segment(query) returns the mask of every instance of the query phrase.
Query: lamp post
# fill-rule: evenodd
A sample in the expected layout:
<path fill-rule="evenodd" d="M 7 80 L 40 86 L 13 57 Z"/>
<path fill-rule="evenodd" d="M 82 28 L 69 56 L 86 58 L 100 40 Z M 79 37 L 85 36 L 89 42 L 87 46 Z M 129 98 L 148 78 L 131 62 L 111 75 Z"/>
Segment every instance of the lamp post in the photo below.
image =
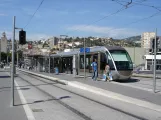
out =
<path fill-rule="evenodd" d="M 84 36 L 84 79 L 86 79 L 86 50 L 85 52 L 86 48 L 86 41 Z"/>
<path fill-rule="evenodd" d="M 154 94 L 156 91 L 156 50 L 157 42 L 156 44 L 157 40 L 157 28 L 155 32 L 155 36 L 154 49 L 154 64 L 153 68 L 154 66 L 153 70 L 154 68 L 153 73 L 153 90 Z"/>
<path fill-rule="evenodd" d="M 24 29 L 15 27 L 16 17 L 15 15 L 13 18 L 13 34 L 12 47 L 12 65 L 11 69 L 12 67 L 11 74 L 11 88 L 12 88 L 11 92 L 11 96 L 12 102 L 11 100 L 13 107 L 14 105 L 14 80 L 15 68 L 14 61 L 15 63 L 14 57 L 15 43 L 14 44 L 15 40 L 15 30 L 17 29 L 21 29 L 22 30 Z"/>

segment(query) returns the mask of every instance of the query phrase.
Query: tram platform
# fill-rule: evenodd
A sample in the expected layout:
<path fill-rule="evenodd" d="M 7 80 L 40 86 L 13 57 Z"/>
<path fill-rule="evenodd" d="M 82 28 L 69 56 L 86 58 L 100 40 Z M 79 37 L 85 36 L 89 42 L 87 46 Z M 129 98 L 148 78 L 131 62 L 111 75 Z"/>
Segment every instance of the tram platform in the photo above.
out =
<path fill-rule="evenodd" d="M 51 77 L 56 79 L 58 80 L 62 80 L 66 82 L 67 83 L 72 83 L 77 84 L 77 82 L 80 89 L 81 85 L 89 86 L 104 90 L 108 91 L 122 95 L 129 97 L 134 98 L 138 100 L 142 100 L 148 102 L 161 106 L 161 98 L 160 91 L 157 91 L 157 93 L 153 93 L 152 91 L 148 91 L 139 89 L 126 86 L 121 85 L 119 84 L 114 84 L 118 82 L 113 81 L 109 82 L 100 81 L 102 80 L 100 79 L 97 80 L 99 81 L 93 81 L 89 76 L 88 74 L 86 78 L 83 77 L 85 76 L 79 76 L 73 77 L 73 75 L 71 74 L 61 73 L 58 75 L 53 74 L 55 73 L 50 73 L 38 72 L 30 70 L 31 71 L 24 69 L 18 69 L 19 71 L 23 70 L 24 71 L 31 72 L 35 74 L 42 75 L 47 77 Z M 132 78 L 129 82 L 134 83 L 138 81 L 140 81 L 136 78 Z M 152 78 L 146 78 L 149 80 Z"/>

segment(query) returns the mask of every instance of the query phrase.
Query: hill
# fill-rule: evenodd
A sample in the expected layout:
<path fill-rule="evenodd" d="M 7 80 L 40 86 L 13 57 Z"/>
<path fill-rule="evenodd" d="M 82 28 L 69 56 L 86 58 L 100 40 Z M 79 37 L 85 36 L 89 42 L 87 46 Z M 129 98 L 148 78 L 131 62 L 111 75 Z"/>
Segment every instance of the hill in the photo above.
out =
<path fill-rule="evenodd" d="M 132 41 L 140 41 L 141 37 L 141 35 L 137 36 L 134 36 L 123 39 L 123 40 Z"/>

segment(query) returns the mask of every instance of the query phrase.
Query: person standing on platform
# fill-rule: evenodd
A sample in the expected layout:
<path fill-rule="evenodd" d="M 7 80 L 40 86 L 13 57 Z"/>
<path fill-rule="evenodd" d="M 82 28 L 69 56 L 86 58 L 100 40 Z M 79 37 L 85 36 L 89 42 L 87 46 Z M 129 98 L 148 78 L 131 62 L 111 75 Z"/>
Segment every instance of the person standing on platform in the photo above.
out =
<path fill-rule="evenodd" d="M 108 63 L 106 63 L 105 70 L 106 80 L 105 81 L 109 80 L 110 82 L 110 65 L 109 67 Z"/>
<path fill-rule="evenodd" d="M 97 61 L 95 58 L 92 64 L 93 74 L 92 78 L 95 82 L 97 79 L 97 75 L 98 77 L 97 73 L 98 75 L 97 68 L 98 68 Z"/>

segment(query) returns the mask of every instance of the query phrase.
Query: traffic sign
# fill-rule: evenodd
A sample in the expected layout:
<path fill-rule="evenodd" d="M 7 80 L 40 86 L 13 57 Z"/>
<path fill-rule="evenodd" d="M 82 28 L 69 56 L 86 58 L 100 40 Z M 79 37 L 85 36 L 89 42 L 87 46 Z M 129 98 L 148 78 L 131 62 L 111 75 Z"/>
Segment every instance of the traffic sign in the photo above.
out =
<path fill-rule="evenodd" d="M 85 48 L 85 52 L 88 52 L 86 53 L 90 52 L 90 48 Z M 80 52 L 83 53 L 84 52 L 84 48 L 80 48 Z"/>
<path fill-rule="evenodd" d="M 85 51 L 85 52 L 89 53 L 87 52 L 90 52 L 90 48 L 86 48 Z"/>

